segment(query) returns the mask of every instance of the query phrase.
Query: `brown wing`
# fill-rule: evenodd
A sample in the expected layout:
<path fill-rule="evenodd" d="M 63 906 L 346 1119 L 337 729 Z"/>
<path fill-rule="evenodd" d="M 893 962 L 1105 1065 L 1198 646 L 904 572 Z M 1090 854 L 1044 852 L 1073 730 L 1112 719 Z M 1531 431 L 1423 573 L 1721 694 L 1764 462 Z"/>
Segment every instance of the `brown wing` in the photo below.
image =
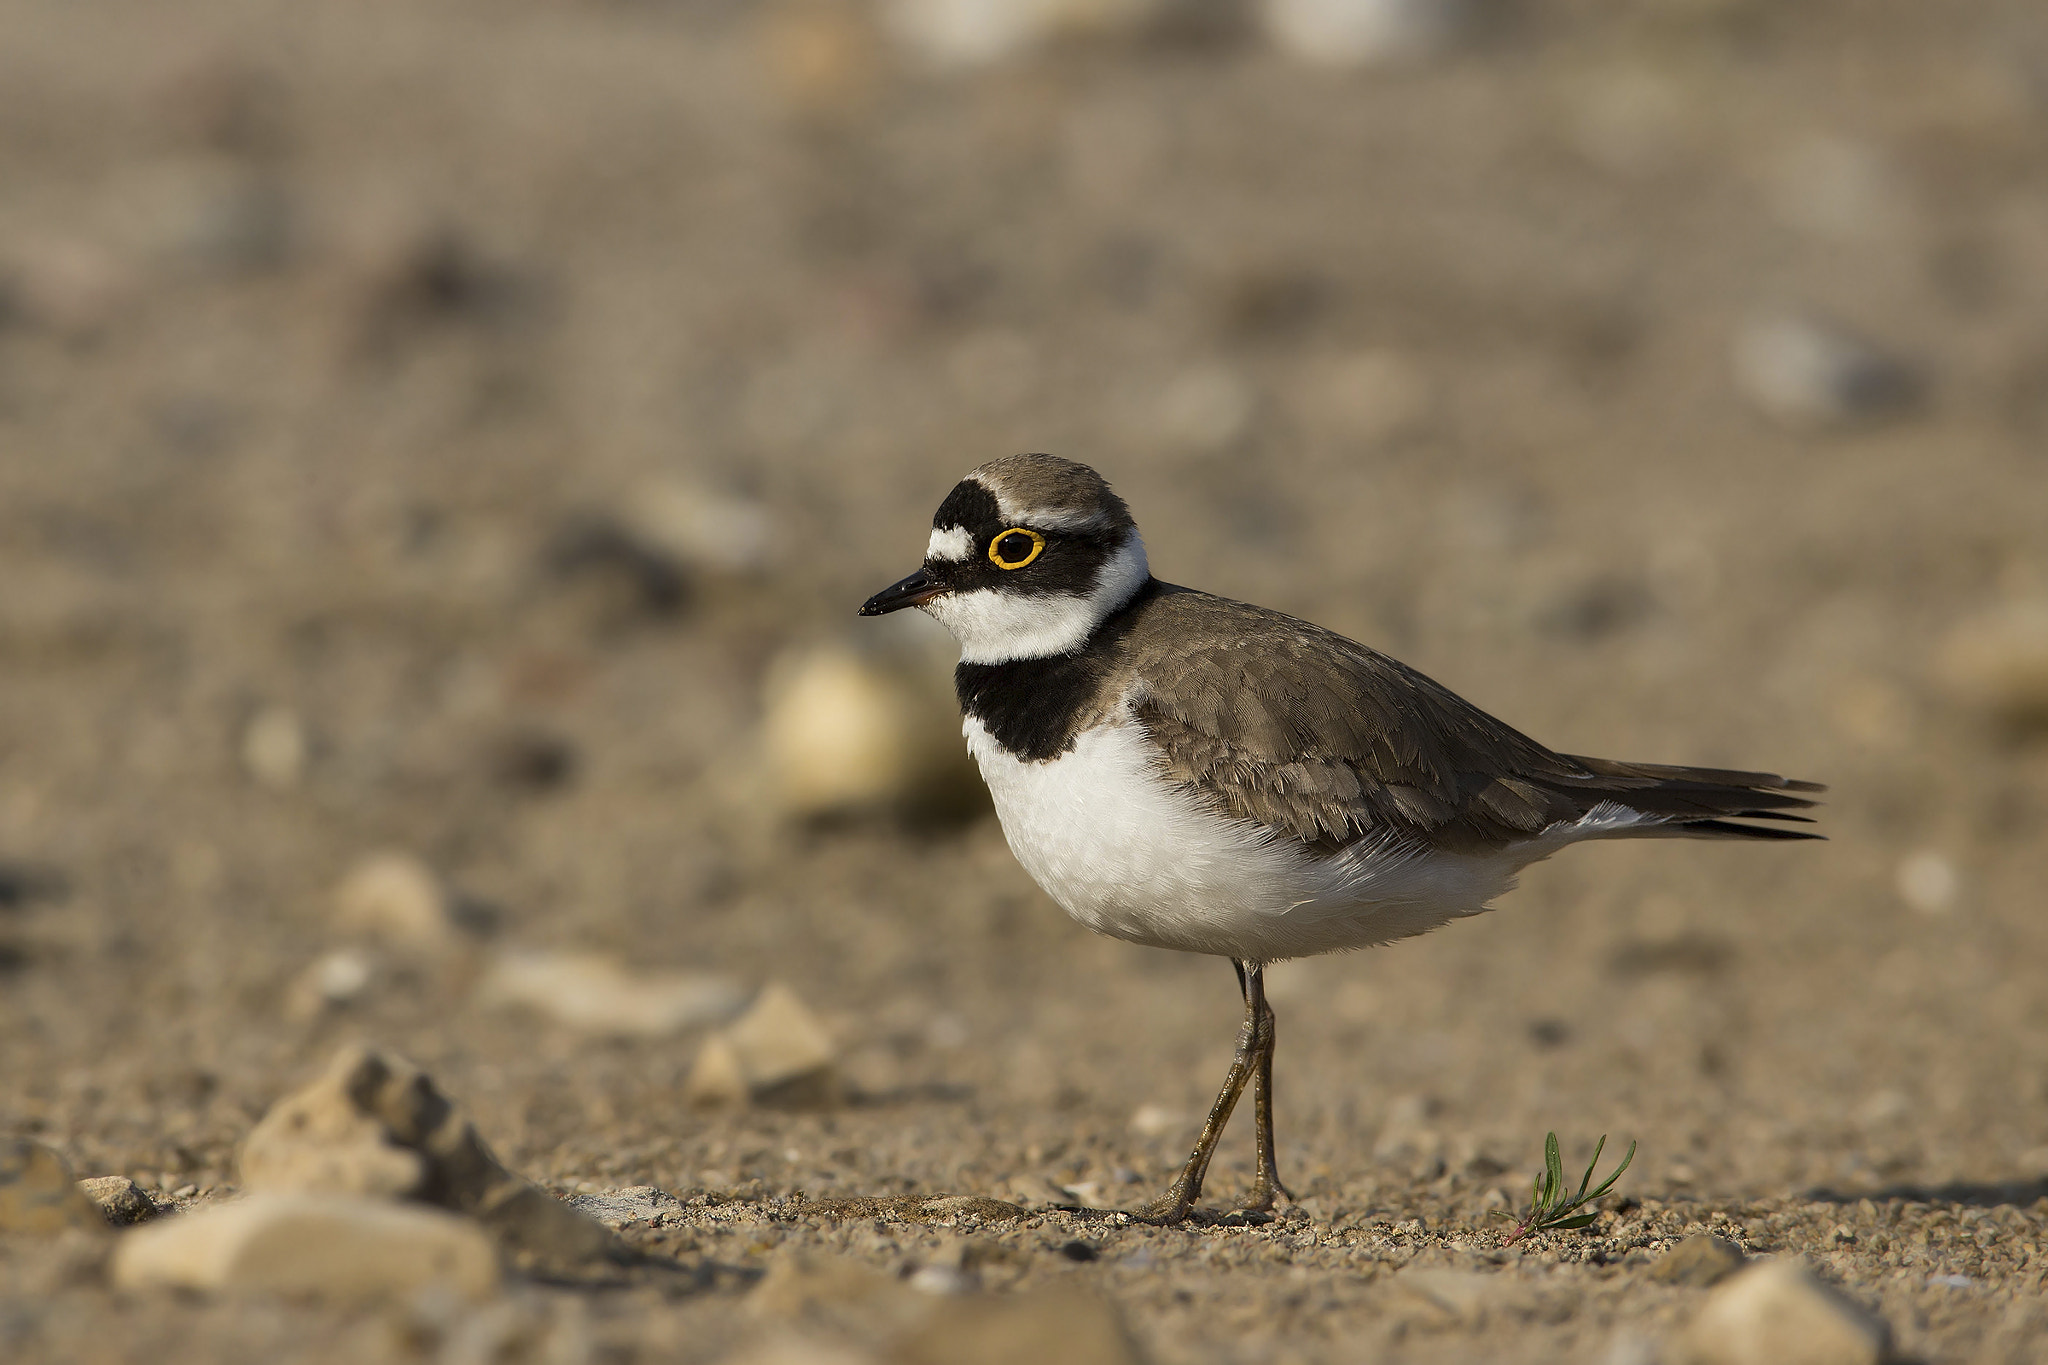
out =
<path fill-rule="evenodd" d="M 1198 593 L 1182 591 L 1157 598 L 1128 642 L 1136 716 L 1166 754 L 1168 775 L 1203 792 L 1223 810 L 1330 850 L 1369 832 L 1394 831 L 1451 849 L 1481 849 L 1522 840 L 1609 800 L 1669 823 L 1645 832 L 1786 837 L 1789 830 L 1725 824 L 1727 817 L 1800 820 L 1783 812 L 1814 804 L 1789 792 L 1819 788 L 1766 774 L 1628 764 L 1558 755 L 1401 663 L 1335 633 L 1270 611 Z"/>

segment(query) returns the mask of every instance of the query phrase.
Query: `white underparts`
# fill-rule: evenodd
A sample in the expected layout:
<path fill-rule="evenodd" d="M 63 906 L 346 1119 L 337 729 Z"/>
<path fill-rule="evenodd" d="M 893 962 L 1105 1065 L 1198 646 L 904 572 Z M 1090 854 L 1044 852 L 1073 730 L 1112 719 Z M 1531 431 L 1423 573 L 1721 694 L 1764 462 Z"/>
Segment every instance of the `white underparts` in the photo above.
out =
<path fill-rule="evenodd" d="M 937 527 L 931 532 L 926 559 L 947 562 L 963 562 L 972 556 L 974 545 L 973 537 L 965 527 L 953 526 L 941 529 Z"/>
<path fill-rule="evenodd" d="M 1451 854 L 1410 838 L 1366 836 L 1335 855 L 1319 854 L 1292 838 L 1215 811 L 1192 789 L 1161 777 L 1158 753 L 1141 725 L 1127 718 L 1084 731 L 1070 751 L 1043 763 L 1016 759 L 970 716 L 964 727 L 969 749 L 980 765 L 1013 853 L 1036 882 L 1080 923 L 1098 932 L 1145 945 L 1268 961 L 1381 944 L 1429 931 L 1455 918 L 1478 914 L 1513 885 L 1516 872 L 1573 841 L 1612 836 L 1644 816 L 1603 805 L 1585 818 L 1492 853 Z"/>
<path fill-rule="evenodd" d="M 1128 602 L 1150 577 L 1144 547 L 1138 533 L 1133 529 L 1114 555 L 1099 568 L 1093 587 L 1086 594 L 1037 594 L 989 588 L 947 593 L 922 605 L 922 609 L 946 627 L 960 644 L 962 663 L 991 664 L 1070 653 L 1083 646 L 1100 622 Z"/>

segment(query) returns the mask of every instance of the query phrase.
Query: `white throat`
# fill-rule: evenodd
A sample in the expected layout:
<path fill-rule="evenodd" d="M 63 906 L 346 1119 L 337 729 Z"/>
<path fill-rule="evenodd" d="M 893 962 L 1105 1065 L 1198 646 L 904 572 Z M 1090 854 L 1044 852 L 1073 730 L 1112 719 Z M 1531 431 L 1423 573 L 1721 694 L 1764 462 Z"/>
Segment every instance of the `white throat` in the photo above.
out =
<path fill-rule="evenodd" d="M 992 664 L 1072 653 L 1081 648 L 1101 622 L 1130 601 L 1151 576 L 1141 538 L 1133 529 L 1114 555 L 1099 568 L 1093 587 L 1085 594 L 1029 595 L 982 589 L 949 593 L 923 605 L 921 609 L 945 626 L 961 645 L 961 663 Z"/>

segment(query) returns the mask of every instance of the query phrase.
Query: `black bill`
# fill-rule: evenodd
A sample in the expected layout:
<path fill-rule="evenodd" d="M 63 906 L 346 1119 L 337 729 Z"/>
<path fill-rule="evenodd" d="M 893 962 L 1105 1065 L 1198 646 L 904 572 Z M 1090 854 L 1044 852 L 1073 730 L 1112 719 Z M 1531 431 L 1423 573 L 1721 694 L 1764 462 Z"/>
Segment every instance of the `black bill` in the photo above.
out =
<path fill-rule="evenodd" d="M 918 606 L 944 593 L 948 588 L 921 569 L 872 596 L 859 608 L 860 616 L 878 616 L 904 608 Z"/>

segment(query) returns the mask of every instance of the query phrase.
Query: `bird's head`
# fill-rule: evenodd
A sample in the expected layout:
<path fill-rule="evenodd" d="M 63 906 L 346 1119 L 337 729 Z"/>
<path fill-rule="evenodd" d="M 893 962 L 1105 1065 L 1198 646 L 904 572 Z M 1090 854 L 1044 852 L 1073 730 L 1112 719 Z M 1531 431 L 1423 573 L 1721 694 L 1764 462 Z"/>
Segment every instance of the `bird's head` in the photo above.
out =
<path fill-rule="evenodd" d="M 1070 653 L 1082 647 L 1102 621 L 1124 606 L 1150 579 L 1144 547 L 1126 505 L 1093 468 L 1046 454 L 1022 454 L 993 460 L 972 471 L 953 488 L 935 514 L 924 561 L 918 570 L 870 598 L 859 610 L 866 617 L 917 606 L 945 626 L 960 644 L 962 663 L 991 664 Z"/>

